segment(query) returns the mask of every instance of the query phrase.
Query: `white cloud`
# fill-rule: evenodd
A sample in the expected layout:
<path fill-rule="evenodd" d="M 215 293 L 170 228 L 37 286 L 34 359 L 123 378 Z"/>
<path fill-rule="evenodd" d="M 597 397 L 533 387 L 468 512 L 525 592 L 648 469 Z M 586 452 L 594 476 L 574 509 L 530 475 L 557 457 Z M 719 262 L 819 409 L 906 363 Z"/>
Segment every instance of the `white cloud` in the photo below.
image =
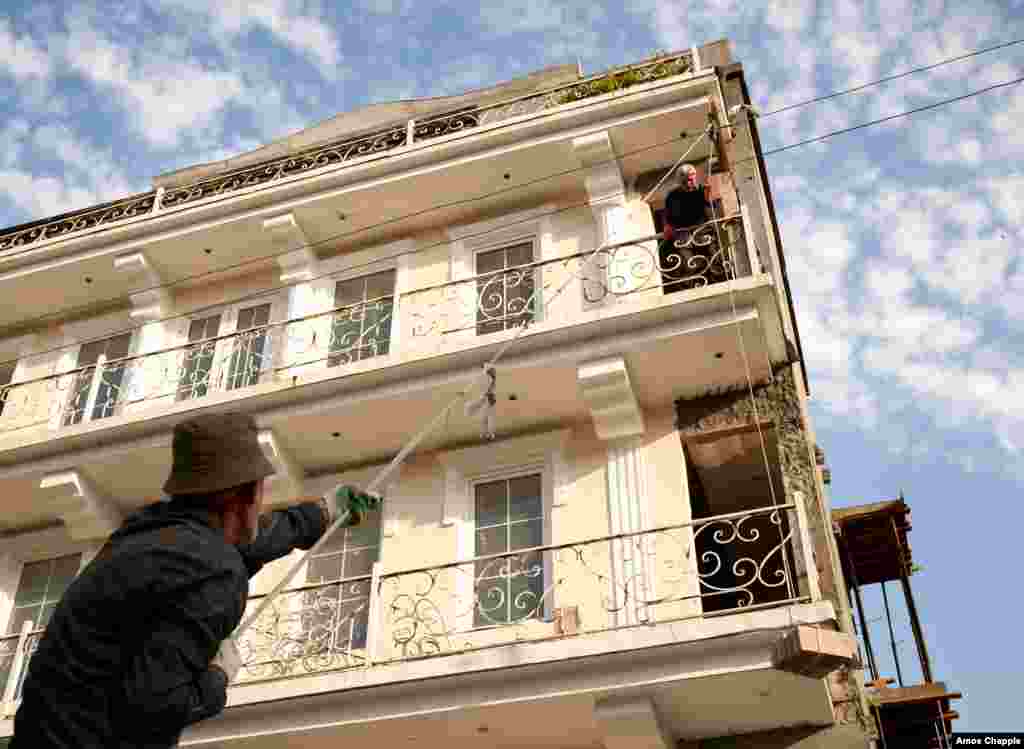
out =
<path fill-rule="evenodd" d="M 16 34 L 7 19 L 0 18 L 0 71 L 6 71 L 16 78 L 41 77 L 48 77 L 51 72 L 51 62 L 44 49 L 33 39 L 29 36 Z"/>
<path fill-rule="evenodd" d="M 219 120 L 226 106 L 248 93 L 240 76 L 231 72 L 214 70 L 194 59 L 174 59 L 158 53 L 159 40 L 152 41 L 148 48 L 129 48 L 116 44 L 93 26 L 89 19 L 79 17 L 66 38 L 66 57 L 70 68 L 88 80 L 122 98 L 122 104 L 138 132 L 155 146 L 166 148 L 177 146 L 185 133 L 212 127 L 219 130 Z"/>
<path fill-rule="evenodd" d="M 339 41 L 334 31 L 321 17 L 322 11 L 314 6 L 307 12 L 296 12 L 298 4 L 280 0 L 223 0 L 213 3 L 202 0 L 153 0 L 154 5 L 163 10 L 183 10 L 206 19 L 210 33 L 232 39 L 254 28 L 262 28 L 292 49 L 315 63 L 326 79 L 334 80 L 341 57 Z"/>

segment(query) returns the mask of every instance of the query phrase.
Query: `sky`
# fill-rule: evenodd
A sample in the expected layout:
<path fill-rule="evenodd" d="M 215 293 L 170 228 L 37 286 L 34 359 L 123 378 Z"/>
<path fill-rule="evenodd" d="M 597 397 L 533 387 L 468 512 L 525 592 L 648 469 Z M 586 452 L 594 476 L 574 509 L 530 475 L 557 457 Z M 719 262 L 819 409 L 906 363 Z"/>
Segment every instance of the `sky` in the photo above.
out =
<path fill-rule="evenodd" d="M 762 113 L 980 48 L 1024 37 L 1024 0 L 1002 2 L 749 0 L 575 2 L 487 0 L 477 4 L 368 0 L 334 4 L 312 0 L 161 0 L 55 3 L 5 0 L 0 18 L 0 227 L 149 189 L 153 175 L 239 153 L 342 112 L 394 99 L 459 93 L 555 64 L 580 62 L 588 74 L 664 51 L 729 38 Z M 1016 85 L 942 108 L 766 157 L 785 249 L 812 396 L 811 418 L 833 476 L 831 499 L 835 507 L 892 498 L 902 491 L 913 511 L 912 554 L 923 569 L 912 578 L 936 676 L 963 693 L 957 730 L 1024 730 L 1016 699 L 1023 662 L 1016 634 L 1021 607 L 1014 578 L 1024 512 L 1018 503 L 1024 483 L 1024 269 L 1019 247 L 1024 236 L 1024 86 Z M 759 120 L 764 146 L 769 149 L 1024 76 L 1024 44 Z M 889 587 L 904 678 L 921 678 L 899 589 Z M 865 599 L 882 672 L 895 677 L 878 586 Z"/>

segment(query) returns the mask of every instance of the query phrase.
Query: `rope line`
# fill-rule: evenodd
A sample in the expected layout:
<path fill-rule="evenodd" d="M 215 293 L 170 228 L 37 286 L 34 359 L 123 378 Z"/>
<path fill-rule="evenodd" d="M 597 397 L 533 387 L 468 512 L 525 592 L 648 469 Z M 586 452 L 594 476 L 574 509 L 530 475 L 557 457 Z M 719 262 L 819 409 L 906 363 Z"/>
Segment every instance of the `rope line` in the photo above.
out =
<path fill-rule="evenodd" d="M 446 419 L 453 408 L 465 399 L 466 392 L 482 382 L 486 388 L 490 386 L 490 372 L 511 347 L 517 343 L 532 321 L 527 316 L 514 335 L 505 342 L 484 366 L 482 372 L 477 375 L 468 388 L 450 400 L 424 428 L 408 441 L 390 463 L 375 476 L 364 491 L 375 493 L 399 467 L 424 438 Z M 348 515 L 342 515 L 330 526 L 316 543 L 296 562 L 256 608 L 239 626 L 232 636 L 236 639 L 252 625 L 280 592 L 296 575 L 308 558 L 312 557 L 334 532 L 346 522 Z M 601 252 L 618 245 L 631 244 L 631 242 L 601 243 L 591 254 L 586 263 L 581 263 L 578 270 L 572 272 L 550 298 L 545 301 L 545 306 L 553 303 L 579 275 L 591 260 Z M 711 132 L 709 128 L 704 130 L 698 138 L 693 141 L 684 153 L 683 159 Z M 543 290 L 543 285 L 538 285 L 527 300 L 526 309 L 535 306 L 536 295 Z"/>

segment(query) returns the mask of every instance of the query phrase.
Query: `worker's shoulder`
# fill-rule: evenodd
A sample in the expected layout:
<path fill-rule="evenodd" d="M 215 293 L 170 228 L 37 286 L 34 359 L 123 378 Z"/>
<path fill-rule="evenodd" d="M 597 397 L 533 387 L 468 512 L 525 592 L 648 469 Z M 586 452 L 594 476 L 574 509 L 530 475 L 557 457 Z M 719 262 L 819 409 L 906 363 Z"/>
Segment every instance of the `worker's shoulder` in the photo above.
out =
<path fill-rule="evenodd" d="M 166 514 L 155 516 L 151 515 L 134 523 L 128 522 L 111 538 L 114 555 L 148 566 L 156 565 L 172 577 L 219 574 L 224 573 L 246 575 L 244 563 L 237 549 L 225 542 L 220 534 L 208 526 L 186 515 Z"/>

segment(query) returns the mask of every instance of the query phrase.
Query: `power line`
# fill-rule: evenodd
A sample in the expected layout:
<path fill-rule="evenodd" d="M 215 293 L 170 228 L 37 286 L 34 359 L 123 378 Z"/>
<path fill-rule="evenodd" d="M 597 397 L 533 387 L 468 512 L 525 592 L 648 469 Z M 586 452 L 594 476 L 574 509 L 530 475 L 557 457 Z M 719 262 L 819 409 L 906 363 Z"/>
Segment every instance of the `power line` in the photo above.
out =
<path fill-rule="evenodd" d="M 189 276 L 170 282 L 132 292 L 137 293 L 172 287 L 185 282 L 217 274 L 303 249 L 368 231 L 375 228 L 446 208 L 468 204 L 534 184 L 591 168 L 579 167 L 552 174 L 510 187 L 473 197 L 442 204 L 330 237 L 283 251 L 257 257 L 215 270 Z M 761 152 L 764 157 L 825 140 L 832 137 L 937 108 L 1022 82 L 1024 76 L 1012 80 L 996 84 L 955 97 L 827 133 L 816 137 Z M 325 273 L 311 279 L 274 286 L 234 300 L 224 301 L 184 313 L 170 316 L 146 323 L 164 322 L 266 296 L 293 286 L 333 275 L 335 273 Z M 640 148 L 601 163 L 616 163 L 635 154 L 661 147 L 680 139 L 674 138 L 669 140 Z M 81 339 L 77 344 L 99 340 L 140 329 L 142 324 L 107 333 L 92 339 Z M 379 258 L 344 269 L 348 271 L 396 258 L 400 254 Z M 66 344 L 31 354 L 37 356 L 65 349 L 74 344 Z M 57 315 L 53 313 L 26 320 L 23 324 L 37 323 Z M 550 215 L 588 205 L 589 201 L 543 214 Z M 472 236 L 483 236 L 506 228 L 518 222 L 510 223 Z M 449 239 L 422 247 L 420 251 L 452 243 Z M 734 161 L 734 165 L 754 160 L 756 156 Z M 83 306 L 59 314 L 66 315 L 87 308 Z M 100 302 L 114 301 L 122 297 L 116 296 Z M 12 359 L 0 362 L 4 364 L 18 361 Z"/>
<path fill-rule="evenodd" d="M 762 152 L 764 156 L 772 155 L 827 139 L 839 135 L 844 134 L 933 109 L 961 101 L 998 89 L 1015 85 L 1024 81 L 1024 76 L 1012 80 L 999 83 L 955 97 L 943 100 L 881 118 L 869 121 L 783 146 Z M 752 160 L 754 156 L 735 162 L 736 163 Z"/>
<path fill-rule="evenodd" d="M 592 165 L 566 170 L 478 196 L 442 204 L 303 245 L 249 259 L 235 264 L 131 292 L 135 294 L 167 288 L 208 276 L 243 267 L 338 239 L 347 237 L 434 211 L 483 200 L 530 185 L 592 168 Z M 388 256 L 378 257 L 333 272 L 319 274 L 307 279 L 276 285 L 250 294 L 124 328 L 32 353 L 33 357 L 66 349 L 73 345 L 102 340 L 141 329 L 145 325 L 168 322 L 270 295 L 298 285 L 333 276 L 340 272 L 348 272 L 394 259 L 408 253 L 399 252 Z M 519 224 L 532 222 L 539 218 L 551 216 L 591 205 L 589 200 L 566 206 L 462 237 L 462 239 L 479 238 Z M 59 315 L 65 316 L 90 309 L 96 305 L 121 299 L 119 295 L 57 313 L 52 313 L 24 320 L 22 326 L 38 323 Z M 683 139 L 677 137 L 633 150 L 595 164 L 618 163 L 637 154 L 668 145 Z M 442 240 L 418 248 L 415 253 L 451 244 L 457 240 Z M 16 362 L 16 358 L 0 361 L 1 364 Z"/>
<path fill-rule="evenodd" d="M 1019 39 L 977 50 L 960 55 L 943 59 L 938 62 L 874 80 L 870 82 L 778 108 L 760 115 L 763 118 L 771 116 L 787 111 L 859 91 L 895 80 L 950 64 L 959 61 L 1023 43 L 1024 39 Z"/>

